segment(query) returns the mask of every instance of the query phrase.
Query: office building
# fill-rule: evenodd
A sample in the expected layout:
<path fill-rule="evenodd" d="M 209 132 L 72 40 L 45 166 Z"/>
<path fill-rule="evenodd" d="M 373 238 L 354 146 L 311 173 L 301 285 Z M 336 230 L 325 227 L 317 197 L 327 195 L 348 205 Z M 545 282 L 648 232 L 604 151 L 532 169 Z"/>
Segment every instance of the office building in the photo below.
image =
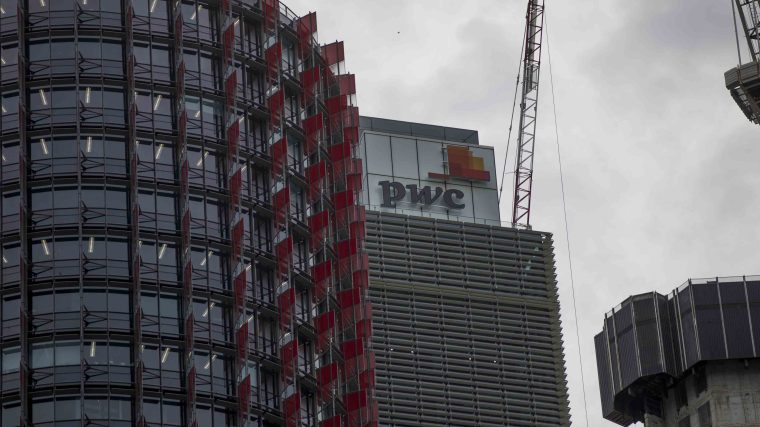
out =
<path fill-rule="evenodd" d="M 625 427 L 639 421 L 648 427 L 748 427 L 760 425 L 760 295 L 760 277 L 746 277 L 691 279 L 666 296 L 655 292 L 632 296 L 605 315 L 603 331 L 594 337 L 603 417 Z"/>
<path fill-rule="evenodd" d="M 278 0 L 28 0 L 0 0 L 2 182 L 0 290 L 1 426 L 105 425 L 118 426 L 376 426 L 367 286 L 367 261 L 360 243 L 364 237 L 363 210 L 357 203 L 361 176 L 357 174 L 358 116 L 353 75 L 345 73 L 342 41 L 322 46 L 316 42 L 316 14 L 299 17 Z"/>
<path fill-rule="evenodd" d="M 366 117 L 361 117 L 360 154 L 365 164 L 363 201 L 367 208 L 367 247 L 370 263 L 370 295 L 373 308 L 373 348 L 376 354 L 377 397 L 380 426 L 566 426 L 570 424 L 552 238 L 550 233 L 501 226 L 493 147 L 480 146 L 476 131 Z"/>

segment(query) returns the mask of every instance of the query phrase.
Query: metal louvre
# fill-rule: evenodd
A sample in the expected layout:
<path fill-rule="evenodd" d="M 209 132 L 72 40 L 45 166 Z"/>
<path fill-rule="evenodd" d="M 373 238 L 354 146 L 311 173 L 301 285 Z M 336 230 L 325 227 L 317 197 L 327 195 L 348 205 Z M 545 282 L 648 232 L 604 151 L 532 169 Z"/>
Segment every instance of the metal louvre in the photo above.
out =
<path fill-rule="evenodd" d="M 377 357 L 377 395 L 380 411 L 379 425 L 407 426 L 430 425 L 485 426 L 569 426 L 569 413 L 560 328 L 551 234 L 538 232 L 368 211 L 366 247 L 370 255 L 370 296 L 373 306 L 373 342 Z"/>

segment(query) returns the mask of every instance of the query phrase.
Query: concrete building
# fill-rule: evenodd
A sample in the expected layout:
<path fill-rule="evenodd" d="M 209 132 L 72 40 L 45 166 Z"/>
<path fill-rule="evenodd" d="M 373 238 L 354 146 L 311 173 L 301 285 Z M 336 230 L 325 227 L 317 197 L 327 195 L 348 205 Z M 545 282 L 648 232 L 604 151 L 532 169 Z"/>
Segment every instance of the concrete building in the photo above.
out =
<path fill-rule="evenodd" d="M 498 206 L 496 175 L 493 148 L 479 145 L 476 131 L 373 118 L 361 117 L 360 155 L 365 165 L 363 199 L 367 209 L 367 247 L 370 265 L 370 298 L 373 305 L 373 348 L 376 354 L 377 395 L 380 426 L 569 426 L 569 412 L 558 304 L 552 236 L 544 232 L 517 229 L 501 225 Z"/>
<path fill-rule="evenodd" d="M 760 289 L 760 277 L 732 277 L 689 281 L 668 295 L 649 293 L 631 297 L 606 315 L 602 332 L 594 337 L 603 414 L 605 418 L 623 426 L 638 422 L 654 427 L 760 427 Z"/>

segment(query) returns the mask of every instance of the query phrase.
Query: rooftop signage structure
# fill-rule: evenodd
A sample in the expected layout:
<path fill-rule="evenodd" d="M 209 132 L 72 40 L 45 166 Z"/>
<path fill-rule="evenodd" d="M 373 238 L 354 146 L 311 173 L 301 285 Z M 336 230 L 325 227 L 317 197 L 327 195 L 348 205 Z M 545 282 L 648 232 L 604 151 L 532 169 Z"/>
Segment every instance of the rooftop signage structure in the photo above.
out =
<path fill-rule="evenodd" d="M 500 224 L 497 190 L 494 153 L 493 147 L 478 146 L 477 131 L 448 128 L 382 119 L 363 117 L 360 149 L 366 169 L 363 173 L 365 183 L 363 193 L 364 201 L 369 209 L 429 217 L 493 224 Z"/>

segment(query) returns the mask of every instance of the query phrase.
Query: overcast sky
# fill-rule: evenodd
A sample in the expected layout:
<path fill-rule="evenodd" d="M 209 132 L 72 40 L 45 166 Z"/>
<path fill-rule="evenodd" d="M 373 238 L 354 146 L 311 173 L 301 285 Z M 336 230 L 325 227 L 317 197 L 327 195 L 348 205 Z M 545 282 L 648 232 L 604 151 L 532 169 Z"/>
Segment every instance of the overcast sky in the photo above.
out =
<path fill-rule="evenodd" d="M 723 73 L 738 62 L 729 0 L 626 1 L 620 0 L 556 2 L 548 0 L 546 7 L 565 180 L 579 322 L 590 426 L 612 426 L 601 417 L 593 338 L 601 330 L 604 313 L 632 294 L 656 291 L 666 294 L 689 278 L 760 274 L 760 128 L 748 122 L 725 89 Z M 503 160 L 527 2 L 523 0 L 283 0 L 298 13 L 317 10 L 320 42 L 345 40 L 348 69 L 357 75 L 358 100 L 361 114 L 479 130 L 481 144 L 496 147 L 498 169 Z M 532 219 L 533 229 L 554 232 L 573 425 L 585 425 L 581 381 L 562 208 L 547 59 L 545 49 L 538 123 Z M 510 197 L 502 206 L 502 220 L 508 220 Z"/>

